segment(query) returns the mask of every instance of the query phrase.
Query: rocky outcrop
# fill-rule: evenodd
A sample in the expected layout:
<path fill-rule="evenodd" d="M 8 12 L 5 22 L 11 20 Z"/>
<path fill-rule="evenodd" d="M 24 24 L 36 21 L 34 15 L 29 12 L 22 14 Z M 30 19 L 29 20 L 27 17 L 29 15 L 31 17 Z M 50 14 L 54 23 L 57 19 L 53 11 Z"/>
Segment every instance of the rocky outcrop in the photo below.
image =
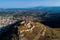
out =
<path fill-rule="evenodd" d="M 7 39 L 6 38 L 7 34 L 4 38 L 7 40 L 8 40 L 10 38 L 12 40 L 60 40 L 60 31 L 53 28 L 51 28 L 45 25 L 40 22 L 36 21 L 37 22 L 33 21 L 28 21 L 28 23 L 26 20 L 19 22 L 21 23 L 17 28 L 16 26 L 17 30 L 15 29 L 14 28 L 13 31 L 14 33 L 14 30 L 16 30 L 15 33 L 11 34 L 7 33 L 8 35 L 12 35 L 7 37 L 9 38 Z M 11 32 L 10 31 L 10 33 L 11 33 Z"/>
<path fill-rule="evenodd" d="M 60 37 L 60 36 L 57 35 L 60 35 L 60 34 L 56 33 L 57 32 L 59 32 L 60 33 L 60 31 L 55 30 L 54 28 L 49 28 L 48 26 L 41 24 L 43 23 L 35 22 L 30 22 L 26 23 L 25 21 L 25 23 L 19 27 L 18 28 L 19 32 L 20 30 L 20 40 L 52 40 L 57 39 L 58 40 Z M 32 27 L 31 28 L 27 28 L 31 26 L 32 23 Z M 27 24 L 27 25 L 24 26 L 24 24 Z M 27 27 L 26 28 L 26 26 L 27 26 Z"/>

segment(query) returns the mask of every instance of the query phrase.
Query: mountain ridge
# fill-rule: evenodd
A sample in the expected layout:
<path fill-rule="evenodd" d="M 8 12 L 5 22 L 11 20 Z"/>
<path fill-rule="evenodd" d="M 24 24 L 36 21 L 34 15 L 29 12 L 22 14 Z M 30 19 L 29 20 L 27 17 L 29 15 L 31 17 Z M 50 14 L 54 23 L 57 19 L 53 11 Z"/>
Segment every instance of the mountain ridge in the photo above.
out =
<path fill-rule="evenodd" d="M 1 10 L 23 10 L 21 11 L 25 10 L 29 10 L 38 11 L 50 12 L 54 12 L 52 13 L 56 12 L 56 13 L 60 12 L 60 7 L 58 6 L 53 7 L 41 6 L 38 6 L 36 7 L 25 8 L 5 8 L 7 9 L 1 8 Z"/>

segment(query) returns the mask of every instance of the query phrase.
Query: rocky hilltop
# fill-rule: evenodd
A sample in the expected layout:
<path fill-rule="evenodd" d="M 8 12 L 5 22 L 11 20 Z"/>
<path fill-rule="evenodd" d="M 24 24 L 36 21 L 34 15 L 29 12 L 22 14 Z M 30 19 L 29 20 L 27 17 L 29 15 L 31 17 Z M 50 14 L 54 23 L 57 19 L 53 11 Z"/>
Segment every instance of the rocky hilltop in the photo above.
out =
<path fill-rule="evenodd" d="M 7 35 L 4 35 L 6 36 L 1 39 L 3 40 L 60 40 L 60 30 L 59 30 L 52 28 L 49 27 L 43 24 L 39 21 L 30 19 L 25 19 L 21 21 L 20 20 L 20 25 L 17 26 L 8 32 L 7 31 Z M 10 35 L 10 36 L 9 37 L 9 35 Z"/>
<path fill-rule="evenodd" d="M 21 23 L 22 25 L 18 27 L 19 35 L 20 38 L 18 39 L 23 40 L 55 40 L 56 38 L 56 40 L 60 39 L 60 31 L 58 31 L 52 28 L 50 28 L 47 26 L 42 24 L 42 23 L 36 21 L 32 22 L 34 21 L 30 21 L 26 22 L 28 21 L 22 21 Z"/>

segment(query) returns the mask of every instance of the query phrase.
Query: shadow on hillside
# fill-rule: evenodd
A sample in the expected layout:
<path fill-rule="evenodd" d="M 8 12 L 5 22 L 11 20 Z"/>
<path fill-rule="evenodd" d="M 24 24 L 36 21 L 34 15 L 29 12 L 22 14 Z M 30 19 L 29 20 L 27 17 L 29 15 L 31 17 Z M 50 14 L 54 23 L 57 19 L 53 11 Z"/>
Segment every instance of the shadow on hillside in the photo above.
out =
<path fill-rule="evenodd" d="M 5 32 L 0 36 L 0 40 L 12 40 L 13 38 L 13 36 L 17 36 L 18 30 L 17 28 L 14 28 L 10 30 L 6 32 Z"/>

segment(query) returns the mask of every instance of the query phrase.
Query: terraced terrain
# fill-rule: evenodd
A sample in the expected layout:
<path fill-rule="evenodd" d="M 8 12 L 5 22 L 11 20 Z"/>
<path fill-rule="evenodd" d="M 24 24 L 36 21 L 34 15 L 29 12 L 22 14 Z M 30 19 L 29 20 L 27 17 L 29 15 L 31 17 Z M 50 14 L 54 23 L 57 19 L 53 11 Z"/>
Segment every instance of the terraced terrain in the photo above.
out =
<path fill-rule="evenodd" d="M 43 24 L 38 22 L 34 22 L 35 25 L 33 26 L 35 26 L 32 31 L 30 30 L 30 31 L 26 31 L 25 33 L 25 31 L 21 33 L 23 35 L 21 36 L 20 34 L 21 39 L 20 37 L 20 40 L 54 40 L 56 39 L 59 40 L 60 38 L 60 31 L 57 30 L 53 28 L 49 28 L 48 26 L 43 25 Z M 19 32 L 20 31 L 23 30 L 28 30 L 30 29 L 28 29 L 24 26 L 22 26 L 18 27 Z"/>
<path fill-rule="evenodd" d="M 6 35 L 2 38 L 2 40 L 60 40 L 60 30 L 58 28 L 51 28 L 41 23 L 41 22 L 37 22 L 37 21 L 36 22 L 35 21 L 33 22 L 33 21 L 25 22 L 22 24 L 18 26 L 15 28 L 7 32 L 6 32 Z M 28 26 L 31 25 L 29 29 Z M 27 25 L 28 23 L 29 25 Z M 29 24 L 30 23 L 30 24 Z M 26 24 L 26 25 L 25 25 Z"/>

